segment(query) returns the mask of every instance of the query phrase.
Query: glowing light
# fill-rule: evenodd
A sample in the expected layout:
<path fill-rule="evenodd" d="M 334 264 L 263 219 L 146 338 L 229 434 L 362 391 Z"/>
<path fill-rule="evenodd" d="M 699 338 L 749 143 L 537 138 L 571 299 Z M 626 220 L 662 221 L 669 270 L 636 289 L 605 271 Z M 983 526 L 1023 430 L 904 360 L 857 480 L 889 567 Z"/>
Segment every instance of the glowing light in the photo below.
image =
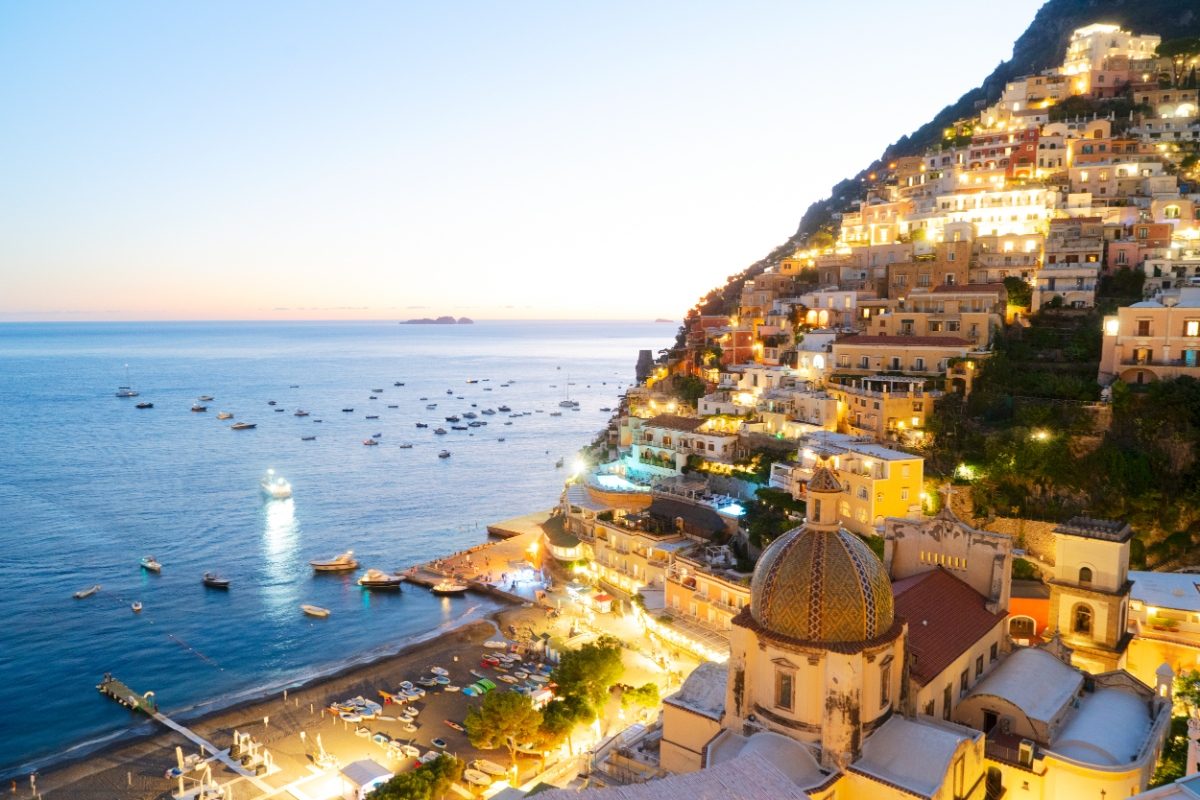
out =
<path fill-rule="evenodd" d="M 1110 318 L 1105 320 L 1104 327 L 1105 334 L 1109 336 L 1116 336 L 1119 331 L 1119 319 L 1115 318 Z"/>

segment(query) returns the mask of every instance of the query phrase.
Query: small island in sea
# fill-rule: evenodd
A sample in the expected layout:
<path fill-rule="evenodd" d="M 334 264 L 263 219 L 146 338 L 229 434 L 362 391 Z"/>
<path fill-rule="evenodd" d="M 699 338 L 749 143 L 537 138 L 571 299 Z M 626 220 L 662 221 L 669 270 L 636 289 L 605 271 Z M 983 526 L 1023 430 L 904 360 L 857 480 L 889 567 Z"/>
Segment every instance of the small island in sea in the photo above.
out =
<path fill-rule="evenodd" d="M 668 319 L 662 318 L 658 318 L 653 321 L 657 324 L 660 323 L 672 323 L 675 321 Z"/>
<path fill-rule="evenodd" d="M 475 324 L 472 319 L 465 317 L 456 318 L 452 316 L 442 316 L 435 318 L 420 318 L 401 321 L 400 324 L 425 324 L 452 325 L 456 324 L 460 325 L 471 324 Z"/>

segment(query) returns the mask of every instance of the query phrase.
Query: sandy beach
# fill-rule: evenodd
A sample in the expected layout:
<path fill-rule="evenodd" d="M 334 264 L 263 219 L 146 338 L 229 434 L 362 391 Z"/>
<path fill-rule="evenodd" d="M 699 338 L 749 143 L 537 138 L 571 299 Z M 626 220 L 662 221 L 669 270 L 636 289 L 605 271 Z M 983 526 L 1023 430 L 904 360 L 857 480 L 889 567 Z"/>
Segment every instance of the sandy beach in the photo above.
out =
<path fill-rule="evenodd" d="M 477 669 L 483 641 L 496 637 L 497 627 L 491 619 L 465 625 L 429 641 L 417 643 L 395 654 L 288 691 L 286 701 L 282 693 L 213 713 L 186 723 L 191 730 L 223 749 L 231 745 L 234 731 L 248 732 L 270 751 L 278 770 L 260 779 L 274 790 L 313 774 L 311 755 L 318 733 L 326 750 L 343 764 L 368 757 L 396 771 L 411 768 L 413 761 L 388 758 L 386 748 L 355 734 L 356 724 L 345 722 L 324 710 L 332 702 L 359 695 L 383 703 L 378 690 L 393 691 L 400 682 L 428 674 L 427 666 L 439 665 L 449 670 L 452 683 L 464 687 L 476 680 L 468 670 Z M 154 733 L 129 743 L 116 743 L 83 759 L 48 770 L 37 777 L 36 790 L 45 797 L 84 800 L 124 798 L 166 798 L 176 791 L 177 783 L 164 777 L 165 771 L 176 763 L 175 748 L 182 745 L 185 755 L 199 749 L 180 734 L 157 725 Z M 405 732 L 401 721 L 374 720 L 360 724 L 428 751 L 434 738 L 442 738 L 448 751 L 465 760 L 484 757 L 507 767 L 507 755 L 502 751 L 478 751 L 471 747 L 465 735 L 445 724 L 446 719 L 461 722 L 472 699 L 460 693 L 435 689 L 414 704 L 420 709 L 417 732 Z M 542 610 L 517 608 L 497 614 L 503 625 L 530 624 L 544 618 Z M 255 797 L 264 793 L 262 786 L 242 777 L 234 783 L 234 797 Z M 222 783 L 235 777 L 227 768 L 214 763 L 213 774 Z M 27 778 L 18 782 L 16 798 L 32 796 Z M 383 714 L 396 717 L 399 706 L 385 704 Z M 114 703 L 113 714 L 127 713 Z"/>

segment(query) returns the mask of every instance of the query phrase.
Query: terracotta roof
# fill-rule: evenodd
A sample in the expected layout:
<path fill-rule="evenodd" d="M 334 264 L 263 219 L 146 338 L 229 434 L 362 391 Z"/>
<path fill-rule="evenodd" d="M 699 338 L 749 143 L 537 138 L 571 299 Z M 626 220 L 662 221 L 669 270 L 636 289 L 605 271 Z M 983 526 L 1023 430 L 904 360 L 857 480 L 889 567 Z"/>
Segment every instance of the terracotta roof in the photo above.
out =
<path fill-rule="evenodd" d="M 913 336 L 871 335 L 859 334 L 850 336 L 835 342 L 834 346 L 842 345 L 867 346 L 939 346 L 959 348 L 971 347 L 971 342 L 957 337 Z"/>
<path fill-rule="evenodd" d="M 652 426 L 687 432 L 692 432 L 704 424 L 705 419 L 696 417 L 687 417 L 670 414 L 661 414 L 648 419 L 643 423 L 643 427 Z"/>
<path fill-rule="evenodd" d="M 909 628 L 909 645 L 914 657 L 911 675 L 919 684 L 926 685 L 1006 618 L 1004 614 L 987 611 L 985 598 L 971 587 L 939 566 L 931 571 L 895 582 L 892 588 L 895 599 L 895 614 L 907 620 Z"/>
<path fill-rule="evenodd" d="M 992 293 L 1007 292 L 1006 286 L 1002 283 L 975 283 L 977 284 L 953 285 L 939 285 L 933 289 L 933 293 Z"/>

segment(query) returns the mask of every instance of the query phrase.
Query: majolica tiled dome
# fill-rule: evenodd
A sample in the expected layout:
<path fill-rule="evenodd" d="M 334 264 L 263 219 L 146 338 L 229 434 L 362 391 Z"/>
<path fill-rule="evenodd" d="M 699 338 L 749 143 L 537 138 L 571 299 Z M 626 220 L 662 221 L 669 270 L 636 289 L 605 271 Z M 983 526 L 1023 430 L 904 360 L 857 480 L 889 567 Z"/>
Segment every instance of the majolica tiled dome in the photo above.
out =
<path fill-rule="evenodd" d="M 894 623 L 894 605 L 890 580 L 882 563 L 859 537 L 839 527 L 807 523 L 784 534 L 764 551 L 755 569 L 751 586 L 751 615 L 767 631 L 798 640 L 826 643 L 868 641 L 887 632 Z M 809 486 L 810 492 L 841 492 L 836 479 L 828 470 L 818 469 Z"/>

